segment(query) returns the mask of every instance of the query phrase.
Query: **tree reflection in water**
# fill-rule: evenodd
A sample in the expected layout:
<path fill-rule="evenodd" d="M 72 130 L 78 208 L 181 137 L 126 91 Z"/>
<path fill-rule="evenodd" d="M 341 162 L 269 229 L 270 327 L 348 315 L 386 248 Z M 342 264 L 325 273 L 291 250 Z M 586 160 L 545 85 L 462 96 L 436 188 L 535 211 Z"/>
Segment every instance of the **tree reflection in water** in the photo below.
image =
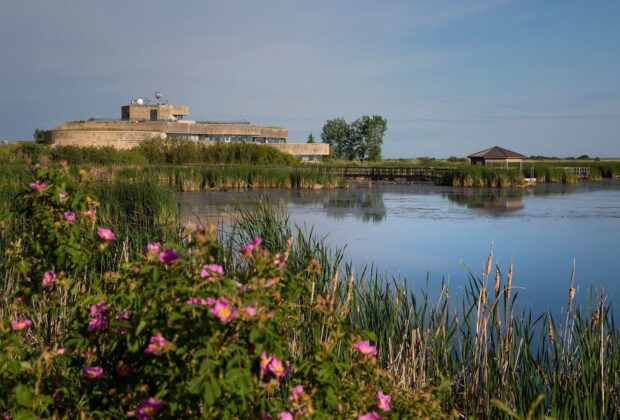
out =
<path fill-rule="evenodd" d="M 451 189 L 441 194 L 450 201 L 468 208 L 489 214 L 490 215 L 500 217 L 508 212 L 512 212 L 520 210 L 524 208 L 523 198 L 530 193 L 528 190 L 520 189 L 502 189 L 480 188 L 464 188 L 460 189 Z"/>

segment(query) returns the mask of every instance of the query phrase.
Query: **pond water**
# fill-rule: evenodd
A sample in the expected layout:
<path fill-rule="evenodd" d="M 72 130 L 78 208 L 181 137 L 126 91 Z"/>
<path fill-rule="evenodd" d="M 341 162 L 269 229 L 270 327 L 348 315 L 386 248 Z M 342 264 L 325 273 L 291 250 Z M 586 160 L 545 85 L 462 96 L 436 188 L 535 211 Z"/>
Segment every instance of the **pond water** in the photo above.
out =
<path fill-rule="evenodd" d="M 186 221 L 200 219 L 204 222 L 228 222 L 236 207 L 251 205 L 263 196 L 289 213 L 291 222 L 314 230 L 333 246 L 346 247 L 345 256 L 357 267 L 371 263 L 389 278 L 402 278 L 412 289 L 427 289 L 436 297 L 443 279 L 449 284 L 452 294 L 459 291 L 468 278 L 467 266 L 476 274 L 481 274 L 492 243 L 496 261 L 505 274 L 512 259 L 514 266 L 514 286 L 520 287 L 520 307 L 526 306 L 538 313 L 549 310 L 555 314 L 566 304 L 572 267 L 575 262 L 575 281 L 578 299 L 583 305 L 589 288 L 603 289 L 616 314 L 620 307 L 620 181 L 615 181 L 574 185 L 544 184 L 528 189 L 488 189 L 440 187 L 426 184 L 404 185 L 377 185 L 367 188 L 309 191 L 287 190 L 270 190 L 231 192 L 199 192 L 178 194 L 182 218 Z"/>

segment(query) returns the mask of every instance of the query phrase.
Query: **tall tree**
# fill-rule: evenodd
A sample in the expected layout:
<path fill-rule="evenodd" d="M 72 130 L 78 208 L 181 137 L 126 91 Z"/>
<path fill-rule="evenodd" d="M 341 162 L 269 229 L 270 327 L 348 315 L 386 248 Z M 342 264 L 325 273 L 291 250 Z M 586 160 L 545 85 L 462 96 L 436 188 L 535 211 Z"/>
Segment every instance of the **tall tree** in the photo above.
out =
<path fill-rule="evenodd" d="M 330 154 L 335 157 L 343 159 L 346 159 L 344 152 L 346 143 L 348 142 L 349 136 L 349 127 L 346 121 L 342 118 L 337 118 L 335 119 L 329 120 L 324 124 L 321 135 L 322 142 L 330 145 Z"/>
<path fill-rule="evenodd" d="M 332 156 L 346 160 L 351 160 L 358 159 L 362 161 L 367 160 L 381 160 L 382 150 L 383 138 L 387 129 L 387 120 L 379 115 L 368 116 L 364 115 L 349 125 L 343 118 L 337 118 L 332 120 L 328 120 L 324 126 L 321 136 L 324 143 L 330 144 L 330 149 Z"/>
<path fill-rule="evenodd" d="M 33 138 L 35 142 L 40 144 L 44 143 L 44 136 L 45 130 L 36 128 L 33 135 Z"/>
<path fill-rule="evenodd" d="M 314 137 L 312 133 L 312 132 L 308 135 L 307 142 L 308 144 L 312 144 L 315 143 Z"/>
<path fill-rule="evenodd" d="M 381 160 L 383 138 L 387 128 L 387 120 L 378 114 L 371 117 L 364 115 L 351 124 L 351 135 L 354 152 L 350 159 L 357 158 L 361 160 Z"/>

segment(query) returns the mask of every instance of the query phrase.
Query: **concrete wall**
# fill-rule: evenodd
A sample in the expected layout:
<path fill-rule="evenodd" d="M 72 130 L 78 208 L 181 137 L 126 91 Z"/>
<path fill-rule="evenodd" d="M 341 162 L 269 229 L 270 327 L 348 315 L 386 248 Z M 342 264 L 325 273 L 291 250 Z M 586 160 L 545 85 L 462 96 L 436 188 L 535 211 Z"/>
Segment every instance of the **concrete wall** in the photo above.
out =
<path fill-rule="evenodd" d="M 166 134 L 159 132 L 137 131 L 129 131 L 89 130 L 51 130 L 46 133 L 46 141 L 53 145 L 66 146 L 93 147 L 112 147 L 118 149 L 129 149 L 136 146 L 143 141 L 153 138 L 166 138 Z"/>
<path fill-rule="evenodd" d="M 279 144 L 268 144 L 268 146 L 273 147 L 283 152 L 291 154 L 296 156 L 301 155 L 316 155 L 325 156 L 329 155 L 329 145 L 321 143 L 281 143 Z"/>
<path fill-rule="evenodd" d="M 193 134 L 234 135 L 246 135 L 262 137 L 284 138 L 288 138 L 288 129 L 277 127 L 264 127 L 254 124 L 233 124 L 211 123 L 200 123 L 193 121 L 179 121 L 175 122 L 161 121 L 128 121 L 124 120 L 102 121 L 92 121 L 89 120 L 66 123 L 50 131 L 69 130 L 130 131 L 144 131 L 166 133 Z"/>
<path fill-rule="evenodd" d="M 140 105 L 134 104 L 121 107 L 121 118 L 124 120 L 133 120 L 131 121 L 139 120 L 148 121 L 152 120 L 151 115 L 152 110 L 156 112 L 156 120 L 169 121 L 175 121 L 176 119 L 175 115 L 189 115 L 189 107 L 182 105 L 184 106 L 166 104 Z"/>

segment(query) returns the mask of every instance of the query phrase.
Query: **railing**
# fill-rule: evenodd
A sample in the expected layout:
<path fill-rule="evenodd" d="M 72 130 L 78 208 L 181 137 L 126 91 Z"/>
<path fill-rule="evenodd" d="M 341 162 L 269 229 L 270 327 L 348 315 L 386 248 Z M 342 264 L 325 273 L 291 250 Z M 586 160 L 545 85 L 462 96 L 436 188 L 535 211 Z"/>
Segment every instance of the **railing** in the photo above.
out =
<path fill-rule="evenodd" d="M 580 179 L 589 179 L 590 175 L 590 168 L 588 167 L 563 167 L 562 169 L 565 171 L 569 174 L 579 178 Z"/>

